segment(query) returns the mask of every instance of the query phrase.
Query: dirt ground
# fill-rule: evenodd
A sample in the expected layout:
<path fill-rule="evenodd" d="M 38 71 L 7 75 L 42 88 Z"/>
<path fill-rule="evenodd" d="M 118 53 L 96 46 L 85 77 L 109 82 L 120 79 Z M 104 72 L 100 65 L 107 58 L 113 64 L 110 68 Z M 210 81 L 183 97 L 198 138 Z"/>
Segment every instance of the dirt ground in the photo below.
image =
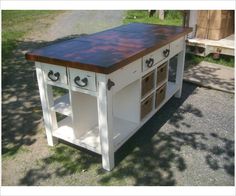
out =
<path fill-rule="evenodd" d="M 79 186 L 88 185 L 170 185 L 194 185 L 234 186 L 234 95 L 198 87 L 191 84 L 185 83 L 183 87 L 183 95 L 181 99 L 172 99 L 121 148 L 115 154 L 117 166 L 112 172 L 105 172 L 101 167 L 101 157 L 95 154 L 60 143 L 54 147 L 48 147 L 42 120 L 42 114 L 37 83 L 33 63 L 25 62 L 24 53 L 30 49 L 36 48 L 62 40 L 116 26 L 122 23 L 123 12 L 84 12 L 69 11 L 59 16 L 46 27 L 41 25 L 47 29 L 34 31 L 19 43 L 19 47 L 14 52 L 14 57 L 10 59 L 3 59 L 2 76 L 2 185 L 16 186 L 29 185 L 41 185 L 45 186 L 52 185 L 75 185 Z M 74 21 L 72 26 L 67 26 L 69 20 Z"/>

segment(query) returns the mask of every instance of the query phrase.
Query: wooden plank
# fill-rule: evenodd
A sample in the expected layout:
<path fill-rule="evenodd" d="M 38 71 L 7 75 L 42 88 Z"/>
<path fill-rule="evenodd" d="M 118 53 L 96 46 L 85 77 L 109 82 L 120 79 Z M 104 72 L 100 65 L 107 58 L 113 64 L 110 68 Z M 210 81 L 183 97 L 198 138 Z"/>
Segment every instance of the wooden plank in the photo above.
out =
<path fill-rule="evenodd" d="M 138 23 L 125 25 L 109 30 L 90 35 L 85 37 L 77 38 L 65 41 L 42 48 L 26 54 L 26 60 L 36 61 L 65 66 L 101 73 L 107 74 L 112 72 L 157 49 L 191 32 L 191 28 L 186 28 L 174 26 L 154 25 Z"/>
<path fill-rule="evenodd" d="M 104 169 L 110 171 L 114 168 L 115 164 L 114 159 L 114 153 L 113 132 L 113 125 L 112 104 L 112 96 L 111 91 L 107 91 L 107 79 L 106 75 L 102 74 L 97 74 L 98 86 L 98 90 L 99 92 L 97 101 L 98 107 L 98 119 L 100 138 L 101 147 L 102 159 L 102 164 Z"/>
<path fill-rule="evenodd" d="M 39 89 L 40 96 L 42 107 L 44 121 L 48 145 L 52 146 L 56 144 L 57 143 L 57 139 L 52 135 L 52 131 L 57 128 L 57 125 L 55 112 L 54 112 L 50 110 L 50 106 L 53 105 L 52 87 L 46 84 L 45 79 L 42 69 L 42 68 L 40 63 L 36 63 L 36 71 Z"/>

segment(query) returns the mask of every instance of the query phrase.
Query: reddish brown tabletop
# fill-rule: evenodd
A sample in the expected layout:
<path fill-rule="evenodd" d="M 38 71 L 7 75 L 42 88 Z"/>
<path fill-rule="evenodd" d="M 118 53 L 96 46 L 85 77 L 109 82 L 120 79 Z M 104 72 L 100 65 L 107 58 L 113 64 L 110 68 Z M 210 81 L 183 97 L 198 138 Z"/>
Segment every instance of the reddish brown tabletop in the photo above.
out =
<path fill-rule="evenodd" d="M 26 54 L 26 59 L 28 60 L 53 64 L 70 67 L 108 74 L 126 65 L 148 53 L 153 51 L 191 32 L 190 28 L 171 26 L 155 25 L 139 23 L 133 23 L 121 26 L 108 30 L 90 35 L 77 38 L 50 45 Z"/>

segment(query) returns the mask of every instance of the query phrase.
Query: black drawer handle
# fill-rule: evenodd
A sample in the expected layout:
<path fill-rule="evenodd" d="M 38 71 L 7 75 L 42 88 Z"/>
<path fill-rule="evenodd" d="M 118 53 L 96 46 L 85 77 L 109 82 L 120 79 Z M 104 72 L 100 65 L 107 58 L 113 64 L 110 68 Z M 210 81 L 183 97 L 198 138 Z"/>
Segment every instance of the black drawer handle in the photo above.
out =
<path fill-rule="evenodd" d="M 51 81 L 55 81 L 54 82 L 59 80 L 60 76 L 60 73 L 59 72 L 53 73 L 53 72 L 51 69 L 48 73 L 48 77 Z"/>
<path fill-rule="evenodd" d="M 164 90 L 162 89 L 161 88 L 160 93 L 163 93 Z"/>
<path fill-rule="evenodd" d="M 167 49 L 163 51 L 163 55 L 166 57 L 168 57 L 170 53 L 170 51 L 171 50 Z"/>
<path fill-rule="evenodd" d="M 152 58 L 150 58 L 145 61 L 145 62 L 147 66 L 147 67 L 151 68 L 152 67 L 154 63 L 154 59 Z"/>
<path fill-rule="evenodd" d="M 164 70 L 164 68 L 162 68 L 161 67 L 160 72 L 163 72 Z"/>
<path fill-rule="evenodd" d="M 143 104 L 147 105 L 149 102 L 149 100 L 148 100 Z"/>
<path fill-rule="evenodd" d="M 80 77 L 78 76 L 74 78 L 74 80 L 75 84 L 79 86 L 80 87 L 86 87 L 88 84 L 88 79 L 86 77 L 81 80 L 80 81 Z"/>

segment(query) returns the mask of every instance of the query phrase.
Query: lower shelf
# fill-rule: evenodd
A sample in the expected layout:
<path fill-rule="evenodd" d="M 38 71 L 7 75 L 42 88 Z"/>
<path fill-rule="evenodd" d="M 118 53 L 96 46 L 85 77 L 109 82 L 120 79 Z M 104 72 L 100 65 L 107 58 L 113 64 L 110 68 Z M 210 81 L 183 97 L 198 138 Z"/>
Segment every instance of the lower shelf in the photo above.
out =
<path fill-rule="evenodd" d="M 101 148 L 100 141 L 99 130 L 98 126 L 96 126 L 86 132 L 86 134 L 82 135 L 79 139 L 75 137 L 74 131 L 72 127 L 72 122 L 70 117 L 67 117 L 58 123 L 59 128 L 53 131 L 53 136 L 64 140 L 92 151 L 101 154 Z M 118 146 L 125 141 L 127 137 L 131 135 L 133 130 L 138 126 L 138 123 L 134 123 L 123 119 L 117 118 L 115 117 L 113 120 L 114 129 L 113 130 L 113 142 L 115 150 L 117 145 Z"/>
<path fill-rule="evenodd" d="M 92 151 L 101 154 L 101 148 L 99 130 L 98 125 L 95 126 L 91 129 L 86 131 L 86 133 L 79 138 L 76 138 L 75 134 L 73 129 L 71 117 L 66 117 L 66 118 L 59 122 L 58 125 L 59 128 L 53 131 L 53 136 L 64 140 Z M 114 150 L 116 150 L 135 132 L 140 125 L 144 123 L 161 107 L 177 92 L 178 88 L 176 84 L 172 82 L 168 82 L 167 85 L 166 97 L 162 104 L 156 109 L 151 112 L 146 118 L 141 121 L 141 124 L 128 121 L 120 118 L 114 117 L 113 120 L 113 138 Z"/>

